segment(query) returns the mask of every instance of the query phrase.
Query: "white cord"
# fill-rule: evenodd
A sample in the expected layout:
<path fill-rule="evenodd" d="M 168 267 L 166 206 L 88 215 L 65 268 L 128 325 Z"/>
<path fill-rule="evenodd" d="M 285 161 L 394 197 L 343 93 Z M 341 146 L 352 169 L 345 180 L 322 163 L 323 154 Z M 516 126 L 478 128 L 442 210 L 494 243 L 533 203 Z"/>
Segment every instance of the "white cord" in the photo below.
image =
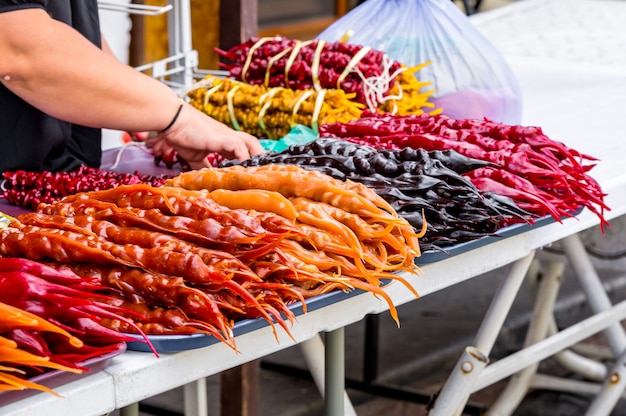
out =
<path fill-rule="evenodd" d="M 378 75 L 370 77 L 366 77 L 356 66 L 353 70 L 360 77 L 363 82 L 363 92 L 365 96 L 366 103 L 370 111 L 375 111 L 379 106 L 381 104 L 389 100 L 398 100 L 402 98 L 402 88 L 398 85 L 399 93 L 394 96 L 390 95 L 384 96 L 390 89 L 392 83 L 399 74 L 407 70 L 407 67 L 402 67 L 392 73 L 390 73 L 394 61 L 390 59 L 387 55 L 383 55 L 382 66 L 383 67 L 382 72 Z"/>
<path fill-rule="evenodd" d="M 118 166 L 121 161 L 124 150 L 130 146 L 133 146 L 138 147 L 144 151 L 149 154 L 151 154 L 151 152 L 146 148 L 145 143 L 139 142 L 130 142 L 119 148 L 117 152 L 115 160 L 113 164 L 106 169 L 113 170 L 118 167 Z"/>

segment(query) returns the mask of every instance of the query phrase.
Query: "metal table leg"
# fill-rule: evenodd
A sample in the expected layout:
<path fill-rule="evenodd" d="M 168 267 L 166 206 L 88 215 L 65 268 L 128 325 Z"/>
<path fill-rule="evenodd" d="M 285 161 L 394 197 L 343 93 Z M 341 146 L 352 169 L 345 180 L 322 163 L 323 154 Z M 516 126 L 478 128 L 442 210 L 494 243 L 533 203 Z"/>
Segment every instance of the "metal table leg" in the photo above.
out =
<path fill-rule="evenodd" d="M 134 403 L 120 409 L 120 416 L 138 416 L 139 414 L 139 403 Z"/>
<path fill-rule="evenodd" d="M 342 416 L 344 412 L 345 369 L 345 355 L 344 340 L 345 332 L 343 327 L 339 329 L 326 333 L 325 364 L 325 416 Z"/>
<path fill-rule="evenodd" d="M 590 416 L 608 415 L 623 396 L 626 386 L 626 334 L 620 322 L 624 318 L 623 311 L 624 301 L 617 306 L 613 306 L 578 235 L 574 235 L 562 240 L 565 252 L 594 314 L 592 317 L 563 331 L 555 337 L 556 329 L 552 314 L 545 314 L 545 324 L 540 331 L 548 330 L 541 336 L 550 336 L 544 343 L 551 342 L 567 348 L 572 343 L 554 341 L 569 332 L 580 341 L 582 332 L 588 332 L 587 336 L 603 331 L 614 356 L 619 356 L 612 369 L 608 374 L 601 364 L 568 351 L 562 351 L 558 353 L 562 362 L 570 369 L 589 375 L 593 380 L 605 375 L 604 384 L 595 391 L 595 397 L 585 415 Z M 529 360 L 517 358 L 517 362 L 526 361 L 533 363 L 516 374 L 503 394 L 489 411 L 489 415 L 506 415 L 511 414 L 521 399 L 534 373 L 539 360 L 548 355 L 544 349 Z M 485 370 L 474 388 L 478 389 L 491 383 L 497 378 L 490 376 L 503 371 L 496 371 L 496 367 L 502 367 L 514 357 L 508 357 Z M 608 324 L 604 325 L 599 324 L 597 330 L 591 330 L 589 322 L 599 319 L 603 317 Z M 521 356 L 535 348 L 526 348 L 533 343 L 526 342 L 524 350 L 514 354 Z M 545 287 L 542 287 L 537 299 L 547 296 Z M 536 332 L 533 336 L 535 343 L 539 342 L 540 333 Z M 538 331 L 532 328 L 535 317 L 534 315 L 529 332 Z M 554 389 L 556 382 L 551 382 Z M 483 379 L 490 379 L 489 383 Z M 516 392 L 512 396 L 511 391 Z"/>
<path fill-rule="evenodd" d="M 576 234 L 565 238 L 562 241 L 564 250 L 568 260 L 589 303 L 591 310 L 595 313 L 601 312 L 610 309 L 612 305 L 610 300 L 591 261 L 579 236 Z M 626 334 L 621 325 L 617 324 L 608 328 L 604 331 L 609 347 L 615 356 L 619 356 L 626 347 Z"/>
<path fill-rule="evenodd" d="M 331 365 L 326 358 L 327 350 L 329 354 L 334 354 L 331 350 L 335 348 L 339 350 L 339 354 L 345 356 L 343 340 L 340 340 L 341 345 L 329 345 L 325 347 L 320 335 L 318 335 L 299 344 L 299 346 L 302 352 L 308 369 L 318 389 L 324 398 L 326 397 L 326 374 L 325 367 Z M 351 402 L 345 390 L 342 390 L 343 398 L 343 415 L 348 416 L 356 416 L 356 412 L 353 407 Z M 344 369 L 344 362 L 342 357 L 340 364 Z M 333 390 L 340 388 L 339 386 L 333 386 Z"/>
<path fill-rule="evenodd" d="M 617 403 L 621 398 L 626 388 L 626 350 L 615 363 L 611 371 L 585 414 L 587 416 L 609 415 L 615 407 Z"/>
<path fill-rule="evenodd" d="M 207 403 L 208 403 L 206 387 L 206 378 L 202 378 L 194 382 L 184 385 L 184 414 L 187 416 L 208 416 L 208 408 Z"/>
<path fill-rule="evenodd" d="M 513 353 L 491 364 L 481 372 L 477 380 L 471 387 L 472 392 L 481 390 L 505 378 L 521 371 L 534 363 L 553 356 L 559 352 L 576 344 L 593 335 L 603 331 L 607 328 L 626 319 L 626 299 L 605 311 L 593 315 L 557 333 L 526 348 Z"/>
<path fill-rule="evenodd" d="M 560 262 L 553 262 L 548 265 L 538 288 L 533 312 L 525 338 L 524 347 L 534 344 L 545 337 L 552 321 L 552 313 L 562 279 L 563 272 L 565 265 Z M 537 362 L 511 377 L 505 389 L 489 409 L 489 415 L 510 415 L 518 406 L 526 395 L 532 379 L 538 368 Z"/>
<path fill-rule="evenodd" d="M 573 346 L 573 349 L 564 350 L 558 353 L 554 356 L 555 360 L 562 366 L 571 372 L 581 375 L 586 379 L 598 382 L 604 380 L 607 374 L 607 367 L 601 362 L 576 352 L 574 349 L 578 346 Z M 557 333 L 558 331 L 557 325 L 553 317 L 552 317 L 547 336 L 551 336 Z"/>
<path fill-rule="evenodd" d="M 448 379 L 429 414 L 433 416 L 443 416 L 460 415 L 468 399 L 475 381 L 488 362 L 488 357 L 510 309 L 529 268 L 535 253 L 533 251 L 525 257 L 515 262 L 512 266 L 508 276 L 502 281 L 482 322 L 475 339 L 474 346 L 467 348 Z"/>
<path fill-rule="evenodd" d="M 612 305 L 604 287 L 601 282 L 579 236 L 573 235 L 562 240 L 563 247 L 568 260 L 574 271 L 582 290 L 585 294 L 591 309 L 594 313 L 598 313 L 610 309 Z M 619 356 L 626 347 L 626 334 L 621 325 L 617 324 L 608 328 L 604 332 L 609 346 L 615 356 Z"/>
<path fill-rule="evenodd" d="M 626 388 L 626 333 L 621 324 L 617 323 L 607 328 L 604 332 L 608 345 L 615 356 L 619 357 L 599 392 L 588 409 L 587 415 L 607 415 L 615 406 Z M 591 309 L 596 314 L 610 309 L 612 304 L 578 235 L 573 235 L 562 240 L 566 255 L 574 270 L 582 289 L 585 293 Z"/>

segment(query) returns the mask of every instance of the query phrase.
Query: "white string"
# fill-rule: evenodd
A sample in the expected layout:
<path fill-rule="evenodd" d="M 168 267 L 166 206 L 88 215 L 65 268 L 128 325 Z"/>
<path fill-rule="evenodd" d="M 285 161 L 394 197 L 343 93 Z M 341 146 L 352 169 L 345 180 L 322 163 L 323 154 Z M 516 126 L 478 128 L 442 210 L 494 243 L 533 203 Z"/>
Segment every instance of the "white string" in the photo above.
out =
<path fill-rule="evenodd" d="M 360 77 L 363 82 L 363 91 L 368 109 L 374 112 L 383 102 L 390 100 L 398 100 L 402 98 L 403 94 L 401 86 L 398 84 L 398 95 L 385 95 L 390 89 L 392 83 L 399 74 L 407 70 L 407 67 L 402 67 L 392 73 L 390 73 L 394 61 L 390 59 L 387 55 L 383 55 L 382 64 L 382 69 L 381 73 L 375 76 L 367 77 L 356 67 L 352 70 Z"/>
<path fill-rule="evenodd" d="M 106 169 L 113 170 L 118 167 L 118 166 L 121 161 L 123 153 L 128 146 L 133 146 L 138 147 L 145 152 L 149 154 L 153 154 L 146 148 L 145 143 L 141 142 L 131 142 L 127 143 L 118 149 L 114 163 Z"/>
<path fill-rule="evenodd" d="M 206 77 L 196 81 L 191 85 L 185 89 L 181 90 L 178 97 L 185 98 L 192 91 L 202 88 L 210 88 L 214 83 L 214 78 L 218 78 L 220 77 L 215 77 L 211 75 L 206 76 Z"/>

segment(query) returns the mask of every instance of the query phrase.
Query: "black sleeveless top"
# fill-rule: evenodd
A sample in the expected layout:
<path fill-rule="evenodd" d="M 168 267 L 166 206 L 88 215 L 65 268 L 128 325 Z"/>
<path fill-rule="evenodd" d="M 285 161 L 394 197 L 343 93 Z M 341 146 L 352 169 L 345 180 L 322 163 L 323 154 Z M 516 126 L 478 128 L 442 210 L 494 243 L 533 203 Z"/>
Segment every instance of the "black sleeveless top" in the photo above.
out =
<path fill-rule="evenodd" d="M 101 146 L 101 130 L 73 124 L 54 118 L 38 110 L 22 100 L 0 83 L 0 172 L 22 169 L 30 171 L 66 171 L 74 169 L 83 164 L 93 167 L 99 167 L 102 153 Z M 0 13 L 29 8 L 43 8 L 55 19 L 66 23 L 76 29 L 94 44 L 101 48 L 100 29 L 98 15 L 97 0 L 0 0 Z"/>

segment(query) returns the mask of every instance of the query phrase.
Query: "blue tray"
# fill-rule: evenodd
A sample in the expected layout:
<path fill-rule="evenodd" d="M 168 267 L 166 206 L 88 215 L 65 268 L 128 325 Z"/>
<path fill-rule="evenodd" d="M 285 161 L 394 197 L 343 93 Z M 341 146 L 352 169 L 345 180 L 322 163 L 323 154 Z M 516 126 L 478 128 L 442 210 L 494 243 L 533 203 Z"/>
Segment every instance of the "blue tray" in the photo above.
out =
<path fill-rule="evenodd" d="M 441 251 L 430 250 L 422 253 L 420 257 L 416 258 L 416 265 L 422 265 L 444 260 L 449 258 L 489 244 L 512 236 L 556 222 L 554 218 L 548 215 L 535 220 L 533 224 L 525 223 L 521 223 L 502 228 L 496 232 L 496 235 L 483 237 L 478 239 L 461 243 L 448 247 L 443 247 Z M 572 213 L 571 216 L 575 217 L 581 213 L 583 209 L 582 207 Z"/>
<path fill-rule="evenodd" d="M 176 352 L 205 347 L 221 341 L 211 335 L 199 334 L 193 334 L 191 335 L 147 335 L 149 339 L 157 352 L 161 353 L 172 352 Z M 361 293 L 366 293 L 358 288 L 347 292 L 337 290 L 311 298 L 306 301 L 306 308 L 307 312 L 315 310 L 346 299 Z M 266 320 L 259 318 L 238 321 L 233 327 L 233 332 L 235 337 L 270 325 Z M 147 343 L 139 335 L 133 334 L 124 334 L 137 338 L 138 342 L 127 342 L 127 349 L 133 351 L 152 352 Z M 304 313 L 302 302 L 297 302 L 288 307 L 296 317 Z M 276 330 L 280 331 L 283 329 L 276 325 Z M 382 283 L 386 284 L 387 280 Z"/>

